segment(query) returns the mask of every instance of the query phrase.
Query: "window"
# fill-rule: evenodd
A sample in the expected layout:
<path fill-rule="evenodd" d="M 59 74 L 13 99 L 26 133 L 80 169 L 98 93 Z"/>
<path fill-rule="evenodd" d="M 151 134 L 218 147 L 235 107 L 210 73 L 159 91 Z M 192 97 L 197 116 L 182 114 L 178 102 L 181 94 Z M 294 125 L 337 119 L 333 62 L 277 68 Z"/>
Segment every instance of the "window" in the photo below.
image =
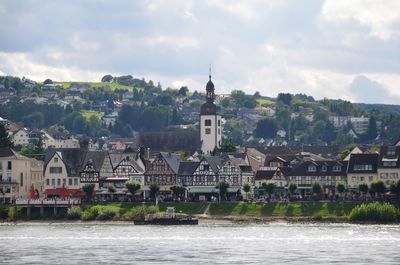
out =
<path fill-rule="evenodd" d="M 205 134 L 209 135 L 210 133 L 211 135 L 211 129 L 209 128 L 205 128 Z"/>
<path fill-rule="evenodd" d="M 7 166 L 7 170 L 12 170 L 12 161 L 8 161 Z"/>
<path fill-rule="evenodd" d="M 61 186 L 61 179 L 57 179 L 57 186 Z"/>
<path fill-rule="evenodd" d="M 62 172 L 62 167 L 50 167 L 50 173 L 55 174 L 61 174 Z"/>
<path fill-rule="evenodd" d="M 55 163 L 58 163 L 58 157 L 55 157 L 54 160 Z"/>
<path fill-rule="evenodd" d="M 314 165 L 310 165 L 309 167 L 308 165 L 308 172 L 316 172 L 316 167 Z"/>
<path fill-rule="evenodd" d="M 55 179 L 51 179 L 51 182 L 52 186 L 55 186 Z"/>
<path fill-rule="evenodd" d="M 76 177 L 74 180 L 74 186 L 78 186 L 78 179 Z"/>
<path fill-rule="evenodd" d="M 327 171 L 327 167 L 324 165 L 323 165 L 321 170 L 323 171 L 321 172 L 326 172 Z"/>
<path fill-rule="evenodd" d="M 220 128 L 220 120 L 218 120 L 218 125 Z"/>
<path fill-rule="evenodd" d="M 23 184 L 23 173 L 20 173 L 20 185 L 22 188 Z"/>
<path fill-rule="evenodd" d="M 50 180 L 48 179 L 46 179 L 46 185 L 49 186 L 50 184 Z"/>
<path fill-rule="evenodd" d="M 336 164 L 333 168 L 333 171 L 336 172 L 340 172 L 341 170 L 341 166 L 337 165 Z"/>
<path fill-rule="evenodd" d="M 209 171 L 209 165 L 203 165 L 203 171 Z"/>
<path fill-rule="evenodd" d="M 365 171 L 372 170 L 372 165 L 370 164 L 365 165 L 361 164 L 355 164 L 354 166 L 354 170 L 357 171 Z"/>
<path fill-rule="evenodd" d="M 218 135 L 220 135 L 220 129 L 218 129 Z"/>
<path fill-rule="evenodd" d="M 205 122 L 205 126 L 211 126 L 211 120 L 210 119 L 206 119 Z"/>
<path fill-rule="evenodd" d="M 2 170 L 2 161 L 0 161 L 0 170 Z"/>
<path fill-rule="evenodd" d="M 394 161 L 385 161 L 383 164 L 383 166 L 388 167 L 395 167 L 396 166 L 396 162 Z"/>

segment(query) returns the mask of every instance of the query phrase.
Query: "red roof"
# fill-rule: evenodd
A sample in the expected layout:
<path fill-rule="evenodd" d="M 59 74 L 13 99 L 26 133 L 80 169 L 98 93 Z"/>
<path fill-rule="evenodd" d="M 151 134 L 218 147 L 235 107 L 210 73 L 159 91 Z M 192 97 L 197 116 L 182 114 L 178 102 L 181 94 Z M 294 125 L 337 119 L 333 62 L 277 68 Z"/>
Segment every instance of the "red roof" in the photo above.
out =
<path fill-rule="evenodd" d="M 66 196 L 77 197 L 84 197 L 85 195 L 85 193 L 80 189 L 66 189 Z M 43 193 L 43 194 L 48 195 L 54 195 L 61 196 L 62 190 L 64 188 L 56 188 L 54 189 L 46 189 Z"/>

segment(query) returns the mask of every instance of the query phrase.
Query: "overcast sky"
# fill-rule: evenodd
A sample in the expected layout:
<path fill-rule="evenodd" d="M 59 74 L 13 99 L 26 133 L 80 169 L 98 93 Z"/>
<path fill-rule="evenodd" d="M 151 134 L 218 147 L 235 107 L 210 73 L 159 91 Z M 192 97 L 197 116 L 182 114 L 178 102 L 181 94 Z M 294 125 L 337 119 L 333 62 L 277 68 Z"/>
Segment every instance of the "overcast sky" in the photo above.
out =
<path fill-rule="evenodd" d="M 122 75 L 130 74 L 136 77 L 160 81 L 162 85 L 178 88 L 183 85 L 189 86 L 190 90 L 203 90 L 207 81 L 209 64 L 212 64 L 212 73 L 217 93 L 226 93 L 237 88 L 252 94 L 257 91 L 266 96 L 275 96 L 280 92 L 305 93 L 319 99 L 324 97 L 345 99 L 358 102 L 399 104 L 400 97 L 400 1 L 392 0 L 323 0 L 259 1 L 209 0 L 105 1 L 62 1 L 50 0 L 30 1 L 0 0 L 0 75 L 24 76 L 40 82 L 47 78 L 60 81 L 99 81 L 104 74 Z"/>

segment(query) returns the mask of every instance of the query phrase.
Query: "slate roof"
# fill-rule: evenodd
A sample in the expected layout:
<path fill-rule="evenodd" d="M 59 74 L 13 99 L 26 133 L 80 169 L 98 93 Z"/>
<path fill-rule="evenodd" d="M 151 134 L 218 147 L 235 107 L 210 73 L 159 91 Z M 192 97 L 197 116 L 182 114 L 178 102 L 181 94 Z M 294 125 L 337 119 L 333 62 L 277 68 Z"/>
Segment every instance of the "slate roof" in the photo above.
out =
<path fill-rule="evenodd" d="M 115 169 L 124 159 L 138 172 L 144 172 L 145 169 L 140 166 L 137 161 L 137 159 L 141 159 L 140 158 L 138 153 L 109 153 L 109 154 L 113 168 Z"/>
<path fill-rule="evenodd" d="M 0 157 L 12 157 L 12 156 L 16 157 L 15 153 L 11 148 L 7 147 L 1 147 L 0 150 Z"/>
<path fill-rule="evenodd" d="M 323 161 L 315 161 L 309 160 L 311 161 L 304 161 L 299 164 L 287 173 L 287 176 L 342 176 L 346 175 L 347 165 L 347 161 L 333 161 L 329 160 Z M 316 171 L 311 173 L 308 169 L 310 165 L 314 165 L 316 167 Z M 333 167 L 337 165 L 341 167 L 341 171 L 333 171 Z M 326 169 L 326 171 L 323 170 L 324 166 Z"/>
<path fill-rule="evenodd" d="M 272 179 L 272 178 L 276 172 L 276 170 L 259 170 L 256 172 L 255 179 L 256 180 L 268 180 Z"/>
<path fill-rule="evenodd" d="M 168 164 L 175 174 L 177 174 L 179 169 L 179 165 L 182 160 L 180 157 L 173 153 L 164 152 L 160 152 L 160 153 L 163 158 L 167 163 Z"/>
<path fill-rule="evenodd" d="M 348 164 L 348 167 L 347 172 L 350 173 L 376 173 L 377 171 L 378 162 L 379 158 L 379 155 L 375 153 L 369 154 L 371 153 L 367 154 L 363 153 L 365 154 L 351 154 Z M 354 170 L 354 165 L 370 165 L 368 164 L 372 165 L 372 170 L 362 170 L 364 171 L 358 170 Z"/>
<path fill-rule="evenodd" d="M 204 156 L 204 159 L 207 161 L 214 173 L 217 173 L 223 164 L 223 159 L 221 157 L 217 156 Z"/>
<path fill-rule="evenodd" d="M 96 171 L 100 171 L 103 164 L 104 160 L 108 155 L 107 151 L 88 151 L 87 149 L 79 148 L 49 148 L 46 153 L 44 163 L 44 172 L 48 164 L 54 155 L 58 152 L 66 167 L 68 176 L 77 176 L 81 172 L 88 161 L 91 160 Z"/>
<path fill-rule="evenodd" d="M 400 146 L 381 146 L 380 150 L 379 161 L 379 167 L 386 167 L 388 166 L 384 166 L 384 162 L 387 161 L 391 161 L 396 162 L 396 167 L 400 167 Z M 394 154 L 391 153 L 395 152 L 394 153 Z"/>
<path fill-rule="evenodd" d="M 198 166 L 200 162 L 198 161 L 181 161 L 179 165 L 178 175 L 180 175 L 184 176 L 191 175 L 194 173 Z"/>

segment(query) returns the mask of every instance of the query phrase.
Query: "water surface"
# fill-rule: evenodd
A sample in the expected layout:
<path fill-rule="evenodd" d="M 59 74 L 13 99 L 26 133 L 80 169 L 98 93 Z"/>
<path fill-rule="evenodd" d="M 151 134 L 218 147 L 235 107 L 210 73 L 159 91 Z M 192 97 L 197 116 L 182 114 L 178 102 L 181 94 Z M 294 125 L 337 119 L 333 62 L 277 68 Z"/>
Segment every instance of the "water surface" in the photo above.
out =
<path fill-rule="evenodd" d="M 165 226 L 104 225 L 90 224 L 6 224 L 0 226 L 0 263 L 19 264 L 158 264 L 284 264 L 395 264 L 400 264 L 400 226 L 322 224 L 316 225 L 292 224 L 241 225 Z"/>

